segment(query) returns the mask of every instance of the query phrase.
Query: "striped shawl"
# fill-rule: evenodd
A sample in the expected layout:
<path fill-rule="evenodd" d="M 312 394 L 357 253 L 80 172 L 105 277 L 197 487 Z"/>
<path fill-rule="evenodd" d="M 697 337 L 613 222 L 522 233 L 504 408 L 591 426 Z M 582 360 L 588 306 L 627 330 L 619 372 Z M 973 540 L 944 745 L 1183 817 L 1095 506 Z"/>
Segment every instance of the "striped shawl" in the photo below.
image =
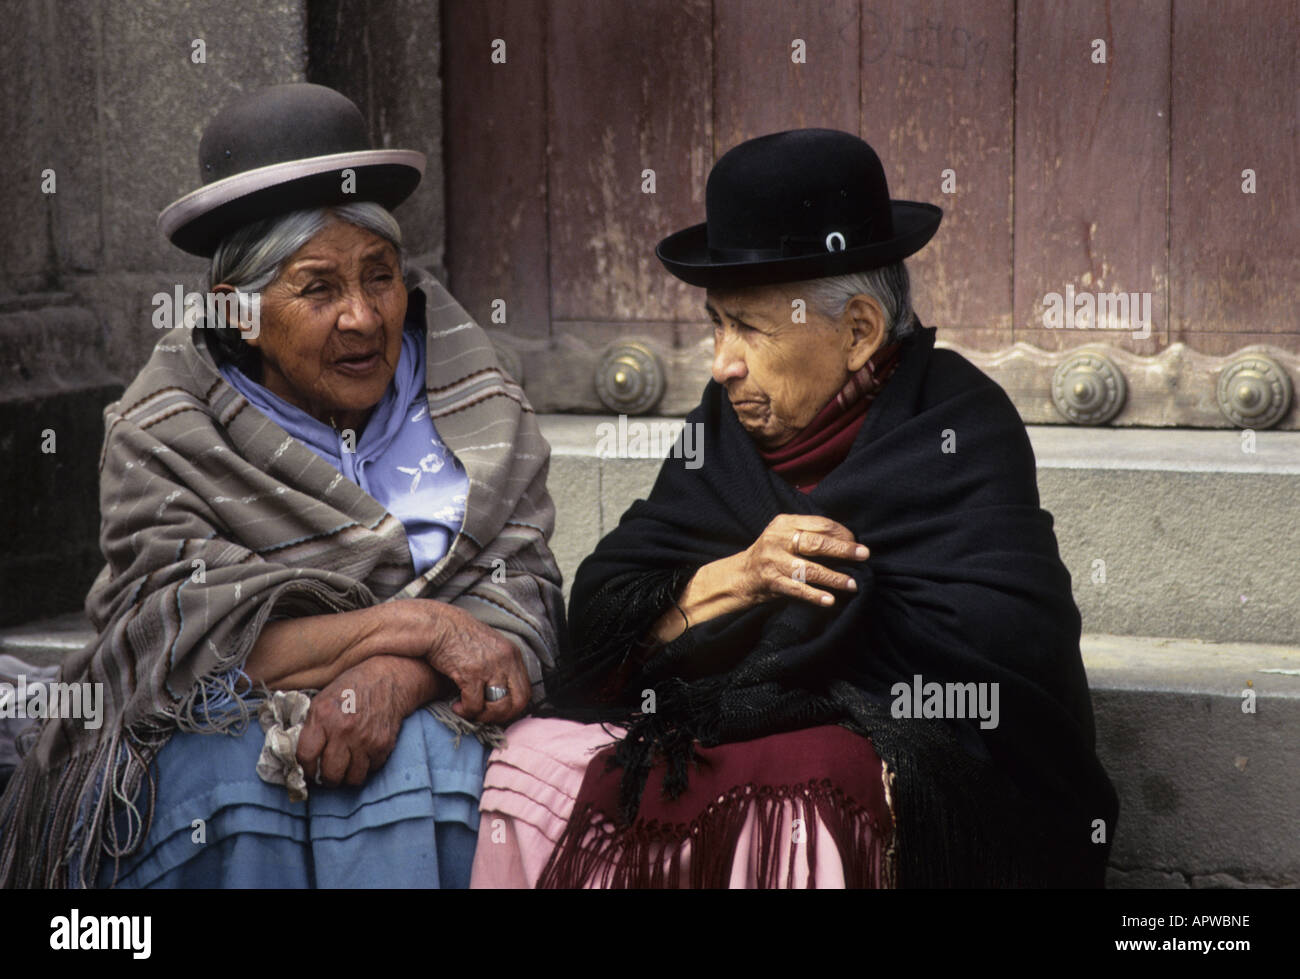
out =
<path fill-rule="evenodd" d="M 521 387 L 501 370 L 488 337 L 437 281 L 421 272 L 409 279 L 411 315 L 424 315 L 428 339 L 427 382 L 430 411 L 440 436 L 463 464 L 470 479 L 465 522 L 446 556 L 417 578 L 402 524 L 373 498 L 248 403 L 219 373 L 199 329 L 166 334 L 121 400 L 105 408 L 105 436 L 100 462 L 101 549 L 107 561 L 84 603 L 98 638 L 63 664 L 61 680 L 104 684 L 102 726 L 90 731 L 79 720 L 49 719 L 29 733 L 27 755 L 0 801 L 0 884 L 7 886 L 92 886 L 102 859 L 133 853 L 148 832 L 153 794 L 148 765 L 174 732 L 243 730 L 253 697 L 230 686 L 270 615 L 302 616 L 359 609 L 395 598 L 432 598 L 461 607 L 518 644 L 539 695 L 542 664 L 551 664 L 564 623 L 559 571 L 548 546 L 556 512 L 545 487 L 550 453 Z"/>

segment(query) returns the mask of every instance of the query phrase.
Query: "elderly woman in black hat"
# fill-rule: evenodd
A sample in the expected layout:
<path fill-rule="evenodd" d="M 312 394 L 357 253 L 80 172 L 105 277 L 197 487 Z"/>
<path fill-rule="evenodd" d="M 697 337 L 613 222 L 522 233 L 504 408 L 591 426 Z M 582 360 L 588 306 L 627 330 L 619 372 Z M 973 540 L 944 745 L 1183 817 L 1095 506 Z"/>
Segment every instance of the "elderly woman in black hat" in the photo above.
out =
<path fill-rule="evenodd" d="M 913 315 L 904 260 L 933 237 L 942 215 L 934 205 L 891 200 L 877 154 L 857 136 L 828 130 L 800 130 L 747 141 L 719 159 L 706 185 L 707 222 L 664 239 L 656 253 L 671 273 L 704 290 L 714 336 L 713 379 L 686 423 L 702 426 L 703 466 L 668 457 L 648 499 L 636 502 L 579 568 L 570 600 L 571 643 L 547 681 L 548 706 L 510 728 L 508 748 L 494 752 L 486 776 L 473 886 L 1098 886 L 1117 814 L 1115 794 L 1094 753 L 1091 708 L 1079 651 L 1080 620 L 1047 513 L 1039 507 L 1034 460 L 1023 424 L 1003 390 L 959 355 L 934 348 L 935 333 Z"/>
<path fill-rule="evenodd" d="M 489 339 L 435 279 L 404 267 L 401 231 L 390 212 L 417 187 L 425 158 L 413 151 L 372 149 L 357 107 L 332 89 L 298 83 L 257 92 L 224 109 L 204 132 L 199 154 L 204 185 L 164 210 L 158 223 L 173 244 L 211 260 L 209 318 L 166 333 L 122 399 L 108 407 L 101 477 L 102 543 L 107 563 L 85 603 L 99 638 L 64 665 L 61 679 L 104 683 L 103 723 L 94 731 L 69 719 L 47 721 L 0 802 L 0 882 L 31 886 L 462 886 L 468 882 L 485 752 L 536 693 L 563 624 L 560 576 L 547 544 L 555 513 L 544 483 L 549 450 L 520 387 L 500 369 Z"/>

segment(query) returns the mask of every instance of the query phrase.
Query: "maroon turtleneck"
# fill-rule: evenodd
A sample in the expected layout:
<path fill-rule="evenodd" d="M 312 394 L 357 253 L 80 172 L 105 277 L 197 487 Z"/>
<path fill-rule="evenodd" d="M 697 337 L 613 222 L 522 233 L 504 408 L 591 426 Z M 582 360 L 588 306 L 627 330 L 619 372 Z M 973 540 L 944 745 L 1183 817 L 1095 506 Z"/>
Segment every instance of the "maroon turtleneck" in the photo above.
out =
<path fill-rule="evenodd" d="M 793 440 L 773 450 L 760 450 L 760 455 L 768 467 L 800 491 L 810 493 L 827 474 L 845 459 L 872 403 L 883 385 L 898 366 L 901 344 L 896 343 L 882 347 L 874 353 L 866 365 L 852 376 L 841 390 Z"/>

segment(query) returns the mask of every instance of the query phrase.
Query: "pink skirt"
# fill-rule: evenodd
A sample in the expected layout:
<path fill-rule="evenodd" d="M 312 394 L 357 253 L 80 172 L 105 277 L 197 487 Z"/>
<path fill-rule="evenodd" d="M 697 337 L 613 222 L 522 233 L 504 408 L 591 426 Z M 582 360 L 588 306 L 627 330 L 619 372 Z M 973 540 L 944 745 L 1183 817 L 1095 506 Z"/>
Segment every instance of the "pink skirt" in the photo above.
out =
<path fill-rule="evenodd" d="M 701 751 L 713 764 L 711 778 L 699 779 L 694 772 L 687 796 L 672 803 L 655 801 L 655 808 L 676 820 L 684 831 L 716 808 L 711 797 L 725 784 L 742 807 L 739 831 L 726 834 L 728 852 L 704 854 L 712 866 L 722 859 L 730 866 L 724 876 L 730 887 L 841 888 L 852 882 L 885 887 L 891 877 L 893 824 L 889 773 L 866 739 L 830 725 Z M 525 718 L 507 729 L 507 746 L 491 753 L 480 801 L 481 821 L 470 886 L 477 888 L 531 888 L 537 886 L 567 828 L 592 758 L 623 734 L 620 728 L 554 719 Z M 785 776 L 812 771 L 821 785 L 851 785 L 857 833 L 846 835 L 839 811 L 827 820 L 826 797 L 817 805 Z M 687 840 L 660 860 L 673 866 L 664 886 L 690 886 L 694 843 L 688 832 Z M 584 877 L 583 887 L 628 886 L 628 875 L 612 864 Z M 598 820 L 577 834 L 597 843 L 601 833 Z M 659 765 L 646 790 L 657 793 L 663 770 Z M 773 781 L 760 773 L 783 773 Z M 844 853 L 845 847 L 869 852 Z"/>

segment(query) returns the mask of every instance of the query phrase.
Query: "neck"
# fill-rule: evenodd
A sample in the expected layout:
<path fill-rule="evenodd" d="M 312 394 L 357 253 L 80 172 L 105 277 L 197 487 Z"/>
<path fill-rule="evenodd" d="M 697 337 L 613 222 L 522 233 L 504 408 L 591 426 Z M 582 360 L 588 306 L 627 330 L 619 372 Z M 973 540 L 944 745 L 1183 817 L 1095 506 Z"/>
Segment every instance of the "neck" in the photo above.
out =
<path fill-rule="evenodd" d="M 373 406 L 363 409 L 330 409 L 317 404 L 305 403 L 297 397 L 277 371 L 267 371 L 264 363 L 259 358 L 258 371 L 258 383 L 286 401 L 302 409 L 313 418 L 340 433 L 349 430 L 359 437 L 373 411 Z"/>
<path fill-rule="evenodd" d="M 373 410 L 374 409 L 367 409 L 360 411 L 312 412 L 313 416 L 324 423 L 330 425 L 337 432 L 352 430 L 359 438 Z"/>

